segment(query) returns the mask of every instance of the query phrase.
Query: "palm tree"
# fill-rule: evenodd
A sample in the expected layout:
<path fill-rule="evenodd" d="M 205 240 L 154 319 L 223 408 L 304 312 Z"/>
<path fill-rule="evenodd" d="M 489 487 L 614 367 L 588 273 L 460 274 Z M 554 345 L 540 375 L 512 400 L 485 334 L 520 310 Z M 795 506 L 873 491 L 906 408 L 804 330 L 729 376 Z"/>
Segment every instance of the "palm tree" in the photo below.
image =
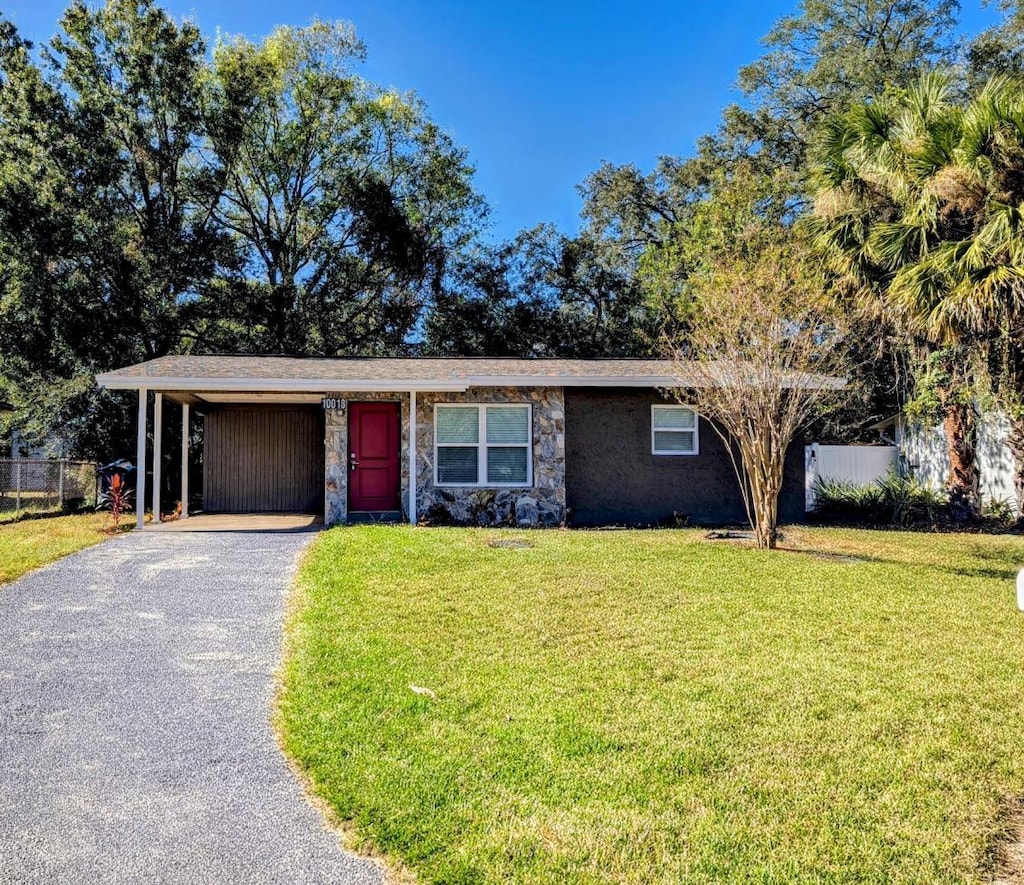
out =
<path fill-rule="evenodd" d="M 814 156 L 816 239 L 840 274 L 853 283 L 866 306 L 931 352 L 928 381 L 946 434 L 951 468 L 947 484 L 955 517 L 972 518 L 980 512 L 979 475 L 975 457 L 977 426 L 971 394 L 980 372 L 976 356 L 1001 340 L 1016 372 L 1020 347 L 1020 301 L 1024 247 L 1024 219 L 1020 197 L 1024 192 L 1024 108 L 1017 83 L 996 78 L 965 108 L 957 101 L 950 76 L 932 71 L 911 90 L 856 107 L 825 125 Z M 1016 421 L 1019 475 L 1024 465 L 1024 421 Z M 1019 400 L 1022 375 L 1012 378 L 1003 372 L 1004 388 Z"/>
<path fill-rule="evenodd" d="M 897 280 L 892 291 L 894 302 L 925 316 L 929 331 L 955 341 L 971 335 L 988 345 L 990 377 L 1001 404 L 1011 419 L 1009 445 L 1014 458 L 1018 521 L 1024 519 L 1024 90 L 1019 80 L 1003 76 L 993 78 L 962 112 L 953 163 L 936 176 L 933 185 L 948 212 L 954 211 L 973 222 L 969 235 L 941 243 L 906 281 Z M 934 290 L 916 284 L 917 276 L 942 281 Z"/>
<path fill-rule="evenodd" d="M 967 243 L 950 243 L 940 258 L 952 283 L 949 295 L 931 305 L 932 323 L 936 328 L 967 329 L 990 338 L 991 368 L 996 394 L 1010 419 L 1009 445 L 1015 461 L 1014 479 L 1018 521 L 1024 521 L 1024 84 L 1018 79 L 1002 76 L 993 78 L 965 110 L 957 152 L 958 168 L 963 194 L 978 206 L 976 231 Z"/>

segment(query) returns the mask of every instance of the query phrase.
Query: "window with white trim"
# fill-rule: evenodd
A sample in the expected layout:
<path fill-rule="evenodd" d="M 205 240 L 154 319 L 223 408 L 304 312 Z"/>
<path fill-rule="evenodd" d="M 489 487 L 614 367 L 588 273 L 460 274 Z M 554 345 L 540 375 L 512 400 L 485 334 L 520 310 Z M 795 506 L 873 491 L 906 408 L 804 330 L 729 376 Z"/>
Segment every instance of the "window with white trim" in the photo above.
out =
<path fill-rule="evenodd" d="M 677 405 L 653 405 L 651 426 L 652 442 L 652 453 L 656 455 L 698 455 L 698 419 L 696 411 L 689 407 Z"/>
<path fill-rule="evenodd" d="M 532 410 L 530 404 L 491 404 L 485 405 L 439 404 L 434 407 L 435 484 L 439 486 L 532 487 Z"/>

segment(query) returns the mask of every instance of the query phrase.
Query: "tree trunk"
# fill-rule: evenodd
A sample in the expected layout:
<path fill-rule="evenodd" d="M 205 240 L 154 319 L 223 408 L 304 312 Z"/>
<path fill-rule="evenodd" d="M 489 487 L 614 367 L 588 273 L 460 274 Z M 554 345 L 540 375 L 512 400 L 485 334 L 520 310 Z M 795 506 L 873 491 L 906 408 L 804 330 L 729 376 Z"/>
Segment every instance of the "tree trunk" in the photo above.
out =
<path fill-rule="evenodd" d="M 950 471 L 947 481 L 952 516 L 955 522 L 975 521 L 980 515 L 980 478 L 976 458 L 977 434 L 977 422 L 973 405 L 954 403 L 946 406 L 943 419 L 943 426 L 947 443 L 950 465 Z"/>
<path fill-rule="evenodd" d="M 1016 417 L 1011 417 L 1007 444 L 1014 460 L 1013 480 L 1016 499 L 1016 519 L 1018 523 L 1024 523 L 1024 411 Z"/>
<path fill-rule="evenodd" d="M 778 536 L 777 527 L 777 519 L 772 506 L 766 501 L 757 507 L 758 512 L 756 517 L 755 534 L 756 545 L 760 549 L 776 549 Z"/>
<path fill-rule="evenodd" d="M 779 489 L 762 475 L 755 480 L 752 493 L 755 515 L 754 531 L 756 543 L 759 549 L 777 549 L 777 522 Z"/>

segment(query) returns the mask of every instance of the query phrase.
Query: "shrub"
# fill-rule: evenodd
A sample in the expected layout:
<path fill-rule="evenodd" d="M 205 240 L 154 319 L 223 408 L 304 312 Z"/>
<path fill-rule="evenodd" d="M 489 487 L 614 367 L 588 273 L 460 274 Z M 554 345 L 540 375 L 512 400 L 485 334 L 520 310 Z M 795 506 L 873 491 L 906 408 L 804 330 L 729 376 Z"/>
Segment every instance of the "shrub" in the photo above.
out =
<path fill-rule="evenodd" d="M 838 515 L 861 516 L 866 518 L 876 513 L 882 506 L 882 490 L 875 484 L 861 485 L 846 481 L 831 478 L 819 479 L 815 483 L 815 493 L 816 497 L 815 512 L 821 514 L 834 512 Z"/>
<path fill-rule="evenodd" d="M 948 495 L 920 482 L 917 478 L 900 476 L 894 470 L 884 477 L 865 485 L 834 479 L 819 479 L 815 485 L 816 500 L 815 513 L 820 516 L 848 521 L 904 526 L 936 522 L 944 513 L 948 505 Z"/>
<path fill-rule="evenodd" d="M 1017 520 L 1017 508 L 1012 498 L 997 499 L 993 497 L 988 500 L 983 507 L 982 515 L 984 519 L 1003 526 L 1010 526 Z"/>
<path fill-rule="evenodd" d="M 876 481 L 876 485 L 881 489 L 885 510 L 888 514 L 890 523 L 903 526 L 925 522 L 932 523 L 947 509 L 949 501 L 947 492 L 943 490 L 936 490 L 914 477 L 902 477 L 893 470 L 888 475 Z"/>
<path fill-rule="evenodd" d="M 130 510 L 132 493 L 120 474 L 114 472 L 106 488 L 101 494 L 96 509 L 106 509 L 111 512 L 112 532 L 120 532 L 120 522 L 123 515 Z"/>

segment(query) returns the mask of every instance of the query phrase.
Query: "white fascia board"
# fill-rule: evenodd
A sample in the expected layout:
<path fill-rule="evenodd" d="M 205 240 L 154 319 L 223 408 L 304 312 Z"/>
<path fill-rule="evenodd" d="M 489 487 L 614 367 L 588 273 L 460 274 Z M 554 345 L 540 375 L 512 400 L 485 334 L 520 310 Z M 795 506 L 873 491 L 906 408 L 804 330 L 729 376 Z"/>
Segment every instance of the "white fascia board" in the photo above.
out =
<path fill-rule="evenodd" d="M 301 392 L 305 393 L 414 391 L 421 392 L 464 392 L 470 387 L 585 387 L 672 388 L 705 386 L 699 381 L 686 381 L 670 376 L 496 376 L 470 375 L 462 379 L 446 381 L 415 379 L 386 381 L 376 380 L 283 379 L 167 377 L 138 377 L 120 376 L 115 373 L 105 373 L 95 376 L 99 387 L 115 390 L 157 390 L 225 392 Z M 828 389 L 844 389 L 847 379 L 825 378 L 818 386 Z"/>
<path fill-rule="evenodd" d="M 110 389 L 154 389 L 187 391 L 305 392 L 336 391 L 369 392 L 415 391 L 420 392 L 463 392 L 472 386 L 485 387 L 528 387 L 545 386 L 568 387 L 666 387 L 680 386 L 679 379 L 668 376 L 476 376 L 467 376 L 463 379 L 441 381 L 426 379 L 395 380 L 391 381 L 372 380 L 278 379 L 169 377 L 138 377 L 122 376 L 115 373 L 103 373 L 96 376 L 98 386 Z"/>
<path fill-rule="evenodd" d="M 634 376 L 502 376 L 468 376 L 468 385 L 483 387 L 491 386 L 526 387 L 551 386 L 575 388 L 594 387 L 653 388 L 666 389 L 708 387 L 707 382 L 697 379 L 684 380 L 677 377 L 663 376 Z M 818 383 L 809 383 L 804 386 L 809 388 L 842 389 L 846 386 L 846 379 L 834 378 L 827 378 Z"/>
<path fill-rule="evenodd" d="M 115 390 L 141 389 L 183 391 L 236 392 L 281 392 L 308 393 L 357 392 L 387 392 L 415 390 L 419 392 L 463 392 L 469 386 L 467 382 L 459 381 L 403 380 L 386 382 L 377 380 L 284 379 L 167 377 L 135 377 L 119 376 L 115 373 L 106 373 L 95 376 L 99 387 Z"/>
<path fill-rule="evenodd" d="M 682 386 L 679 379 L 667 376 L 532 376 L 467 376 L 468 386 L 491 387 L 505 386 L 512 387 L 632 387 L 637 388 Z"/>

